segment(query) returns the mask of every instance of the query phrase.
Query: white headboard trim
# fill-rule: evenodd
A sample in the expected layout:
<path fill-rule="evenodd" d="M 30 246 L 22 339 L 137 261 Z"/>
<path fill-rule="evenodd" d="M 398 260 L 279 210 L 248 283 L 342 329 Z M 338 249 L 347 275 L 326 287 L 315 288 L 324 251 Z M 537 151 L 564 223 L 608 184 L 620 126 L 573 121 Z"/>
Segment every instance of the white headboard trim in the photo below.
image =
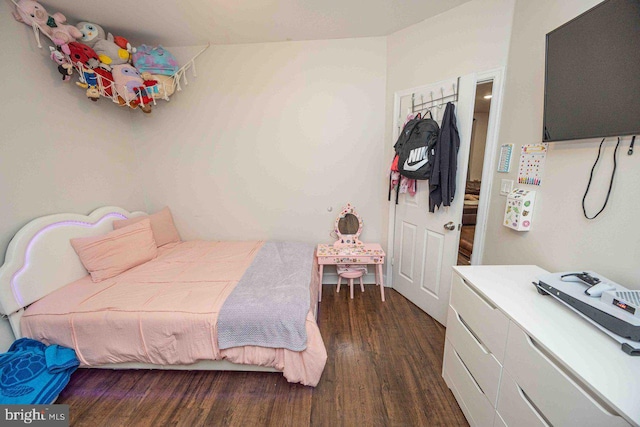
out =
<path fill-rule="evenodd" d="M 21 228 L 12 239 L 6 251 L 5 262 L 0 268 L 0 311 L 5 314 L 10 314 L 19 310 L 61 287 L 82 277 L 87 273 L 70 244 L 70 238 L 93 236 L 104 234 L 112 230 L 112 222 L 116 219 L 124 219 L 144 215 L 144 212 L 131 212 L 118 207 L 108 206 L 97 209 L 88 215 L 68 213 L 49 215 L 34 219 Z"/>
<path fill-rule="evenodd" d="M 20 293 L 16 286 L 16 280 L 29 266 L 30 254 L 32 246 L 41 235 L 52 229 L 65 226 L 93 227 L 97 226 L 106 219 L 110 218 L 127 219 L 126 215 L 116 212 L 112 212 L 105 215 L 94 223 L 74 220 L 61 221 L 52 223 L 37 231 L 33 237 L 29 241 L 26 248 L 23 265 L 19 270 L 14 273 L 11 279 L 11 286 L 12 292 L 17 303 L 22 307 L 25 305 Z"/>

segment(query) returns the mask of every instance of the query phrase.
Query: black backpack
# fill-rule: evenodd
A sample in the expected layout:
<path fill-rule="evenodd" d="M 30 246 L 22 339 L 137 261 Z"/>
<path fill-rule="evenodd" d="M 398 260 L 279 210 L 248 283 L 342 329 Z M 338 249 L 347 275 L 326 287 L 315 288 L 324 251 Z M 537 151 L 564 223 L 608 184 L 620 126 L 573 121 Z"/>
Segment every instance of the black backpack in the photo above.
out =
<path fill-rule="evenodd" d="M 431 118 L 417 118 L 408 122 L 405 126 L 394 147 L 399 157 L 398 162 L 398 169 L 401 175 L 411 179 L 424 180 L 428 180 L 431 174 L 436 145 L 440 129 L 436 121 Z"/>

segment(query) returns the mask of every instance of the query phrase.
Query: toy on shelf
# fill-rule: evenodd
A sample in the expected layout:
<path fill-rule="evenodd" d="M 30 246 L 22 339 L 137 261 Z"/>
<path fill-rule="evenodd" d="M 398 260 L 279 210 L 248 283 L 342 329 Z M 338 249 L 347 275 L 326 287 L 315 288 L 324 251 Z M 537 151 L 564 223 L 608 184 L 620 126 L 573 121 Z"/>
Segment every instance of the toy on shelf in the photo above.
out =
<path fill-rule="evenodd" d="M 96 24 L 84 21 L 82 21 L 76 24 L 76 28 L 82 33 L 82 37 L 78 40 L 88 46 L 92 48 L 99 40 L 107 38 L 103 28 Z"/>
<path fill-rule="evenodd" d="M 174 79 L 172 76 L 162 75 L 154 75 L 148 72 L 145 72 L 140 75 L 146 80 L 154 80 L 158 83 L 154 86 L 149 88 L 150 93 L 154 99 L 164 99 L 168 101 L 170 96 L 174 93 L 176 84 Z"/>
<path fill-rule="evenodd" d="M 145 113 L 150 113 L 152 109 L 153 99 L 149 94 L 149 88 L 154 86 L 157 82 L 154 80 L 144 80 L 139 71 L 129 64 L 120 64 L 113 66 L 112 71 L 116 92 L 118 96 L 118 101 L 120 105 L 128 105 L 134 109 L 138 107 Z"/>
<path fill-rule="evenodd" d="M 125 38 L 121 36 L 114 36 L 114 43 L 131 54 L 136 53 L 137 49 L 131 45 L 131 43 Z"/>
<path fill-rule="evenodd" d="M 70 51 L 68 45 L 64 44 L 63 45 L 54 47 L 55 46 L 48 46 L 51 52 L 50 57 L 58 66 L 58 71 L 62 76 L 62 80 L 66 82 L 70 80 L 73 73 L 73 65 L 69 59 Z"/>
<path fill-rule="evenodd" d="M 57 65 L 63 81 L 69 81 L 75 69 L 79 81 L 75 83 L 86 90 L 86 96 L 93 101 L 97 101 L 100 97 L 106 97 L 120 105 L 127 105 L 133 109 L 140 107 L 143 112 L 150 113 L 158 98 L 168 100 L 175 91 L 182 91 L 181 84 L 188 85 L 186 73 L 190 68 L 196 77 L 195 61 L 209 46 L 204 47 L 181 67 L 173 55 L 161 46 L 153 47 L 142 45 L 139 53 L 125 37 L 107 34 L 99 24 L 83 21 L 74 26 L 66 23 L 66 17 L 60 13 L 49 14 L 44 6 L 34 0 L 10 0 L 16 7 L 13 15 L 16 20 L 30 26 L 33 30 L 38 47 L 42 48 L 40 35 L 43 34 L 52 41 L 55 46 L 50 46 L 50 57 Z M 129 64 L 137 53 L 138 69 Z M 80 39 L 83 43 L 75 40 Z"/>
<path fill-rule="evenodd" d="M 82 37 L 82 33 L 74 26 L 66 24 L 66 17 L 62 14 L 58 12 L 50 15 L 44 7 L 38 2 L 31 0 L 19 0 L 16 4 L 16 9 L 13 13 L 14 18 L 18 21 L 30 26 L 34 27 L 34 31 L 38 29 L 44 33 L 57 45 L 61 45 L 72 42 Z"/>
<path fill-rule="evenodd" d="M 94 49 L 98 55 L 102 63 L 110 66 L 129 63 L 131 55 L 128 51 L 119 47 L 114 41 L 113 34 L 109 33 L 106 39 L 100 40 L 94 45 Z"/>
<path fill-rule="evenodd" d="M 68 46 L 70 52 L 69 57 L 73 64 L 78 70 L 80 81 L 75 83 L 79 86 L 85 89 L 87 97 L 93 101 L 97 101 L 101 95 L 98 86 L 98 81 L 96 73 L 94 70 L 101 64 L 96 53 L 92 48 L 84 44 L 77 42 L 71 42 Z"/>
<path fill-rule="evenodd" d="M 178 62 L 172 54 L 161 46 L 153 48 L 144 44 L 137 48 L 137 52 L 132 55 L 133 64 L 141 73 L 148 72 L 157 75 L 166 75 L 173 76 L 179 69 Z"/>
<path fill-rule="evenodd" d="M 72 42 L 68 44 L 69 52 L 70 50 L 69 57 L 71 61 L 74 65 L 79 62 L 83 64 L 87 67 L 92 69 L 97 68 L 100 64 L 99 58 L 95 51 L 90 47 L 82 43 L 78 42 Z"/>
<path fill-rule="evenodd" d="M 131 56 L 130 52 L 116 44 L 114 36 L 109 32 L 106 36 L 104 29 L 97 24 L 84 21 L 76 24 L 77 29 L 82 33 L 81 41 L 95 50 L 99 57 L 100 61 L 108 67 L 115 65 L 128 63 Z M 125 38 L 119 37 L 119 41 L 126 46 L 128 43 Z"/>

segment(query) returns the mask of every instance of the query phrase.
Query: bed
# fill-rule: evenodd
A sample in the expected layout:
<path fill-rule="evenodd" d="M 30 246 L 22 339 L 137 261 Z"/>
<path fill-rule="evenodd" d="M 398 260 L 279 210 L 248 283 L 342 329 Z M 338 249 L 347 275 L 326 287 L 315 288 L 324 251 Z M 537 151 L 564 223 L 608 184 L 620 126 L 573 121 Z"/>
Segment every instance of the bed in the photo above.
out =
<path fill-rule="evenodd" d="M 15 236 L 8 247 L 4 265 L 0 269 L 0 301 L 2 313 L 7 315 L 16 338 L 25 336 L 50 344 L 58 344 L 75 349 L 82 367 L 124 369 L 128 368 L 281 371 L 288 381 L 313 386 L 317 385 L 326 361 L 327 355 L 316 321 L 319 279 L 313 251 L 303 262 L 292 262 L 292 254 L 301 252 L 299 244 L 280 242 L 213 242 L 199 241 L 177 242 L 161 246 L 154 259 L 94 284 L 70 243 L 70 239 L 103 235 L 111 231 L 114 220 L 145 216 L 144 212 L 129 212 L 119 207 L 103 207 L 88 215 L 60 214 L 38 218 L 25 225 Z M 278 310 L 259 292 L 268 294 L 272 276 L 277 279 L 283 275 L 294 280 L 293 300 L 281 302 L 296 309 Z M 295 328 L 278 317 L 279 311 L 295 319 Z"/>

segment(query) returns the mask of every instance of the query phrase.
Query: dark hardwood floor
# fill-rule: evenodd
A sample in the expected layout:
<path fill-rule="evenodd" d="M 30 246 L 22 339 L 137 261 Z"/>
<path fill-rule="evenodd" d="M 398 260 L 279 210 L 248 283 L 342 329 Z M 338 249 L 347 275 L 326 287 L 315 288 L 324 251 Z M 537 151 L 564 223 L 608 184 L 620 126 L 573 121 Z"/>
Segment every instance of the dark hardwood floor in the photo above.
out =
<path fill-rule="evenodd" d="M 319 313 L 319 326 L 328 351 L 328 361 L 319 385 L 315 388 L 288 383 L 280 373 L 183 371 L 120 371 L 89 369 L 78 369 L 56 403 L 70 405 L 71 426 L 250 426 L 464 426 L 468 425 L 453 396 L 441 376 L 445 328 L 392 289 L 386 289 L 387 302 L 382 303 L 376 286 L 367 285 L 363 294 L 357 288 L 354 300 L 350 300 L 346 290 L 336 294 L 333 286 L 325 285 Z"/>

